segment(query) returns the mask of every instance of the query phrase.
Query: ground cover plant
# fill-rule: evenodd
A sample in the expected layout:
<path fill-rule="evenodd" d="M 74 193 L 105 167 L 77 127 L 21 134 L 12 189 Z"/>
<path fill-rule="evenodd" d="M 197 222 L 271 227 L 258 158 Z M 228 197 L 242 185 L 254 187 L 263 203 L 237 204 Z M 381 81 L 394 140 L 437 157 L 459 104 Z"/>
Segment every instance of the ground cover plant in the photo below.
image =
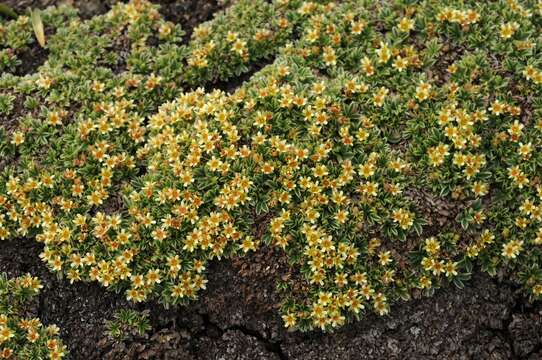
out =
<path fill-rule="evenodd" d="M 0 359 L 62 359 L 67 353 L 66 347 L 58 337 L 59 328 L 53 325 L 44 326 L 38 318 L 29 317 L 26 313 L 32 298 L 39 293 L 42 286 L 39 279 L 28 275 L 10 279 L 3 272 L 0 276 Z"/>
<path fill-rule="evenodd" d="M 294 329 L 334 329 L 370 310 L 384 316 L 392 303 L 411 298 L 414 291 L 430 295 L 447 281 L 463 288 L 475 265 L 492 275 L 500 273 L 520 282 L 533 301 L 542 297 L 542 186 L 540 182 L 542 134 L 541 2 L 411 1 L 378 2 L 357 0 L 308 2 L 282 0 L 273 2 L 235 1 L 226 12 L 196 28 L 187 42 L 182 28 L 161 18 L 155 6 L 145 0 L 116 5 L 109 13 L 82 22 L 69 7 L 43 11 L 44 25 L 56 28 L 47 38 L 48 59 L 32 75 L 16 76 L 17 54 L 33 39 L 30 21 L 20 18 L 2 25 L 0 32 L 3 46 L 0 113 L 8 121 L 0 123 L 0 238 L 33 237 L 46 245 L 41 256 L 51 269 L 73 281 L 95 281 L 137 302 L 156 299 L 166 305 L 187 303 L 206 287 L 206 266 L 210 260 L 241 254 L 249 257 L 258 246 L 273 246 L 286 253 L 290 262 L 301 269 L 302 277 L 278 282 L 277 287 L 286 294 L 281 309 L 285 326 Z M 212 84 L 248 72 L 252 63 L 275 59 L 233 93 L 210 89 Z"/>

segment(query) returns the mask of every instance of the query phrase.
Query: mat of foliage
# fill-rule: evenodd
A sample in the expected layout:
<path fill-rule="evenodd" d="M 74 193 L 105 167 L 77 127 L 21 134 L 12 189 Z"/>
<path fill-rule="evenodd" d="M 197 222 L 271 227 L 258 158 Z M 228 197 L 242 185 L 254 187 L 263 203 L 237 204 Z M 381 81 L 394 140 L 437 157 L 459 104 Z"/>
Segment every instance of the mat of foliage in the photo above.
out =
<path fill-rule="evenodd" d="M 540 38 L 542 3 L 533 1 L 459 2 L 374 2 L 370 1 L 314 2 L 278 0 L 274 2 L 240 0 L 190 32 L 163 17 L 156 6 L 143 0 L 114 5 L 108 13 L 84 21 L 68 5 L 43 11 L 47 40 L 43 60 L 35 69 L 22 68 L 35 40 L 29 20 L 23 16 L 2 26 L 0 113 L 7 119 L 1 126 L 0 239 L 31 237 L 45 245 L 39 257 L 54 271 L 71 283 L 91 281 L 121 293 L 131 302 L 157 301 L 167 307 L 187 303 L 208 287 L 209 264 L 218 264 L 226 258 L 250 262 L 264 251 L 276 252 L 290 271 L 275 279 L 283 325 L 292 330 L 330 330 L 369 316 L 370 311 L 386 316 L 392 304 L 434 294 L 440 287 L 464 287 L 476 266 L 491 276 L 503 275 L 520 285 L 530 301 L 542 297 L 542 216 L 539 149 L 542 144 Z M 256 63 L 259 71 L 230 94 L 215 87 L 253 73 Z"/>

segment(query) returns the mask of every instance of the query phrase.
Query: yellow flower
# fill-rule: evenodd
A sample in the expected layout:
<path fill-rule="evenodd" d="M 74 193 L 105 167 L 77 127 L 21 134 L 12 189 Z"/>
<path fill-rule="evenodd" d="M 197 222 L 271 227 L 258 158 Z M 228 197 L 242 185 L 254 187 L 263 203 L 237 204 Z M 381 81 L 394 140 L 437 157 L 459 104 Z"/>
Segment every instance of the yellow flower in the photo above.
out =
<path fill-rule="evenodd" d="M 151 234 L 154 240 L 161 242 L 169 236 L 169 233 L 163 228 L 158 228 L 154 230 L 153 230 Z"/>
<path fill-rule="evenodd" d="M 7 341 L 15 336 L 15 333 L 8 327 L 3 325 L 1 326 L 0 327 L 0 344 L 1 344 Z"/>
<path fill-rule="evenodd" d="M 282 316 L 282 318 L 286 327 L 289 328 L 293 327 L 297 324 L 297 320 L 296 316 L 292 313 L 288 313 Z"/>
<path fill-rule="evenodd" d="M 49 124 L 53 126 L 58 126 L 62 124 L 61 117 L 60 113 L 57 111 L 52 111 L 48 113 L 47 119 Z"/>
<path fill-rule="evenodd" d="M 529 180 L 527 176 L 523 173 L 519 167 L 520 166 L 514 166 L 508 169 L 509 178 L 513 179 L 516 186 L 521 189 L 522 188 L 526 185 L 529 184 Z"/>
<path fill-rule="evenodd" d="M 519 209 L 523 214 L 528 215 L 529 215 L 534 211 L 536 207 L 534 203 L 529 199 L 525 199 Z"/>
<path fill-rule="evenodd" d="M 327 168 L 325 165 L 321 164 L 322 165 L 317 165 L 313 170 L 313 175 L 317 177 L 323 177 L 328 175 L 329 173 Z"/>
<path fill-rule="evenodd" d="M 355 298 L 351 299 L 349 307 L 351 311 L 357 314 L 362 310 L 365 308 L 365 307 L 360 300 L 356 297 L 353 297 Z"/>
<path fill-rule="evenodd" d="M 261 170 L 264 174 L 268 175 L 274 172 L 274 167 L 271 163 L 267 162 L 263 164 Z"/>
<path fill-rule="evenodd" d="M 362 62 L 361 66 L 363 71 L 364 71 L 365 75 L 369 76 L 373 75 L 375 71 L 374 66 L 373 66 L 371 61 L 368 57 L 364 57 L 362 60 Z"/>
<path fill-rule="evenodd" d="M 95 191 L 86 197 L 90 205 L 93 206 L 98 206 L 102 204 L 103 202 L 103 197 L 101 192 L 99 191 Z"/>
<path fill-rule="evenodd" d="M 448 261 L 444 266 L 444 270 L 447 277 L 454 276 L 455 276 L 458 274 L 456 269 L 457 267 L 457 263 L 455 262 Z"/>
<path fill-rule="evenodd" d="M 432 283 L 430 278 L 429 278 L 426 276 L 422 276 L 419 280 L 419 287 L 422 289 L 426 289 L 430 288 Z"/>
<path fill-rule="evenodd" d="M 477 197 L 486 195 L 488 192 L 488 186 L 486 183 L 482 183 L 482 182 L 477 181 L 473 183 L 472 188 L 473 193 L 477 196 Z"/>
<path fill-rule="evenodd" d="M 351 23 L 351 30 L 352 34 L 357 35 L 361 34 L 361 33 L 364 29 L 366 25 L 367 24 L 363 21 L 354 21 L 352 22 Z"/>
<path fill-rule="evenodd" d="M 181 263 L 180 259 L 178 255 L 174 255 L 176 256 L 169 257 L 167 260 L 167 263 L 169 267 L 171 272 L 176 272 L 180 270 L 181 268 Z"/>
<path fill-rule="evenodd" d="M 433 275 L 438 276 L 445 271 L 444 265 L 442 261 L 443 260 L 436 261 L 436 260 L 432 262 L 431 270 L 432 270 Z"/>
<path fill-rule="evenodd" d="M 328 66 L 335 66 L 337 58 L 334 49 L 328 46 L 326 48 L 325 46 L 323 53 L 323 57 L 324 63 Z"/>
<path fill-rule="evenodd" d="M 411 212 L 402 208 L 393 211 L 392 216 L 393 221 L 399 224 L 402 229 L 405 230 L 410 228 L 413 224 L 414 214 Z"/>
<path fill-rule="evenodd" d="M 20 131 L 15 131 L 12 135 L 11 145 L 12 144 L 18 146 L 24 143 L 25 139 L 24 133 Z"/>
<path fill-rule="evenodd" d="M 431 237 L 425 240 L 425 245 L 424 247 L 425 251 L 432 255 L 434 255 L 438 253 L 440 249 L 440 244 L 436 238 L 435 237 Z"/>
<path fill-rule="evenodd" d="M 509 22 L 501 25 L 500 30 L 500 37 L 504 39 L 508 39 L 513 36 L 515 32 L 519 29 L 519 24 L 515 22 Z"/>
<path fill-rule="evenodd" d="M 255 241 L 250 238 L 251 237 L 246 237 L 243 241 L 241 245 L 241 249 L 242 249 L 244 253 L 246 253 L 251 250 L 254 251 L 256 250 L 256 245 Z"/>
<path fill-rule="evenodd" d="M 26 337 L 27 339 L 30 343 L 34 343 L 40 338 L 40 334 L 35 330 L 31 329 L 32 330 L 29 330 Z"/>
<path fill-rule="evenodd" d="M 236 39 L 238 40 L 235 40 L 232 46 L 232 50 L 241 56 L 245 55 L 248 51 L 247 45 L 246 41 L 240 39 Z"/>
<path fill-rule="evenodd" d="M 377 313 L 382 316 L 383 315 L 387 314 L 389 311 L 389 307 L 386 302 L 386 297 L 381 293 L 379 293 L 375 296 L 374 301 L 374 308 Z"/>
<path fill-rule="evenodd" d="M 347 221 L 348 213 L 349 215 L 348 211 L 342 210 L 340 210 L 336 213 L 335 218 L 339 223 L 343 224 Z"/>
<path fill-rule="evenodd" d="M 391 58 L 392 54 L 392 52 L 387 43 L 381 42 L 380 43 L 380 48 L 376 50 L 376 55 L 377 53 L 379 63 L 386 63 Z"/>
<path fill-rule="evenodd" d="M 532 65 L 528 65 L 522 72 L 522 74 L 526 79 L 531 80 L 536 77 L 536 76 L 538 72 Z"/>
<path fill-rule="evenodd" d="M 36 79 L 36 84 L 40 87 L 45 89 L 49 89 L 54 82 L 54 80 L 49 77 L 45 75 L 40 75 L 39 79 L 37 81 Z"/>
<path fill-rule="evenodd" d="M 428 149 L 428 154 L 431 166 L 438 166 L 443 164 L 446 156 L 450 155 L 449 150 L 449 145 L 445 144 L 439 144 L 438 146 L 432 147 Z"/>
<path fill-rule="evenodd" d="M 156 269 L 152 269 L 148 271 L 146 275 L 146 280 L 147 284 L 152 285 L 158 283 L 158 284 L 161 283 L 160 270 Z"/>
<path fill-rule="evenodd" d="M 100 82 L 101 81 L 94 80 L 91 85 L 91 90 L 98 93 L 103 92 L 103 91 L 105 88 L 105 87 L 104 83 Z"/>
<path fill-rule="evenodd" d="M 333 294 L 330 292 L 324 292 L 320 291 L 318 295 L 318 304 L 325 306 L 331 302 L 333 298 Z"/>
<path fill-rule="evenodd" d="M 385 99 L 389 92 L 389 90 L 388 89 L 384 87 L 380 87 L 378 91 L 373 95 L 373 104 L 378 107 L 382 107 L 384 103 Z"/>
<path fill-rule="evenodd" d="M 401 32 L 405 32 L 407 33 L 414 28 L 414 20 L 409 18 L 405 18 L 407 17 L 403 18 L 402 18 L 398 25 L 398 27 Z"/>
<path fill-rule="evenodd" d="M 432 258 L 424 257 L 421 262 L 420 262 L 422 266 L 425 271 L 429 271 L 433 266 L 434 261 Z"/>
<path fill-rule="evenodd" d="M 501 255 L 506 258 L 510 259 L 514 259 L 518 256 L 521 251 L 523 247 L 523 241 L 513 240 L 512 240 L 507 243 L 503 244 Z"/>
<path fill-rule="evenodd" d="M 399 55 L 398 55 L 394 61 L 392 65 L 392 67 L 396 69 L 400 72 L 408 68 L 409 62 L 407 58 L 404 58 Z"/>
<path fill-rule="evenodd" d="M 392 262 L 391 253 L 390 251 L 381 251 L 378 256 L 380 265 L 385 266 Z"/>
<path fill-rule="evenodd" d="M 497 98 L 492 104 L 490 108 L 489 109 L 493 114 L 498 115 L 499 115 L 505 111 L 505 104 L 501 103 Z"/>
<path fill-rule="evenodd" d="M 432 86 L 431 84 L 424 82 L 420 82 L 416 89 L 416 97 L 419 101 L 423 101 L 429 98 L 430 94 L 430 89 L 431 91 Z"/>
<path fill-rule="evenodd" d="M 524 144 L 520 142 L 519 144 L 518 153 L 523 159 L 527 159 L 530 157 L 532 150 L 532 143 L 530 142 L 526 144 Z"/>

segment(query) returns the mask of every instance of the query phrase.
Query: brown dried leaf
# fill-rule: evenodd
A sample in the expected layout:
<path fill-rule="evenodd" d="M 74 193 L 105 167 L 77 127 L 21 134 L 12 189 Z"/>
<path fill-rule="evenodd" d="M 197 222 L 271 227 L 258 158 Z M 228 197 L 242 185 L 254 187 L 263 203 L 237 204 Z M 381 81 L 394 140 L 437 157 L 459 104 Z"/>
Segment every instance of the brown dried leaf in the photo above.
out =
<path fill-rule="evenodd" d="M 40 11 L 37 9 L 33 9 L 35 10 L 31 10 L 31 20 L 34 32 L 37 40 L 41 47 L 45 47 L 46 40 L 45 37 L 43 23 L 41 17 Z"/>

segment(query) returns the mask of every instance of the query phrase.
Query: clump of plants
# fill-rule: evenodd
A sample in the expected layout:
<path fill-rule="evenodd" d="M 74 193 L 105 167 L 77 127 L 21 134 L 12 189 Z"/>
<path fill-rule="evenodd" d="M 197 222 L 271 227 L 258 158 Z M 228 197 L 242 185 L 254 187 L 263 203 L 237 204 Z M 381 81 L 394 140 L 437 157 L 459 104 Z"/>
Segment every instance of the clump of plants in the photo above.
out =
<path fill-rule="evenodd" d="M 27 316 L 27 308 L 32 298 L 37 295 L 42 287 L 39 279 L 28 275 L 10 279 L 2 272 L 0 278 L 0 359 L 31 359 L 35 360 L 48 359 L 61 359 L 67 354 L 67 350 L 58 336 L 59 328 L 54 325 L 46 326 L 37 318 Z"/>
<path fill-rule="evenodd" d="M 107 321 L 106 323 L 107 335 L 113 339 L 118 340 L 125 340 L 133 337 L 145 335 L 151 328 L 151 326 L 148 317 L 148 312 L 140 312 L 130 309 L 122 309 L 115 313 L 113 319 Z"/>
<path fill-rule="evenodd" d="M 319 2 L 278 0 L 272 3 L 237 1 L 225 13 L 198 27 L 185 45 L 180 27 L 162 20 L 156 6 L 143 0 L 118 5 L 107 14 L 84 22 L 75 20 L 48 39 L 49 59 L 36 73 L 25 77 L 3 75 L 0 85 L 24 106 L 16 125 L 0 132 L 0 153 L 13 160 L 0 173 L 0 239 L 31 235 L 44 244 L 43 262 L 72 281 L 95 281 L 108 288 L 125 292 L 127 299 L 138 302 L 155 298 L 166 304 L 181 304 L 196 298 L 207 282 L 205 275 L 208 261 L 236 255 L 249 256 L 261 246 L 277 246 L 302 273 L 307 293 L 288 292 L 296 284 L 280 284 L 287 295 L 282 307 L 285 326 L 297 329 L 334 329 L 370 310 L 384 316 L 391 304 L 420 293 L 430 295 L 447 282 L 462 287 L 476 265 L 493 276 L 499 271 L 520 282 L 533 300 L 542 297 L 542 186 L 540 182 L 542 134 L 541 61 L 542 3 L 513 1 L 391 2 L 356 0 Z M 249 65 L 270 56 L 276 58 L 233 93 L 206 89 L 216 80 L 226 80 L 247 71 Z"/>
<path fill-rule="evenodd" d="M 34 45 L 38 42 L 36 37 L 34 28 L 32 24 L 31 13 L 20 16 L 15 20 L 4 23 L 0 22 L 0 72 L 14 72 L 18 66 L 22 64 L 21 57 L 24 53 L 29 51 L 30 47 Z M 65 24 L 76 17 L 77 12 L 73 7 L 65 6 L 51 7 L 40 13 L 40 18 L 47 26 L 46 30 L 49 32 Z"/>

